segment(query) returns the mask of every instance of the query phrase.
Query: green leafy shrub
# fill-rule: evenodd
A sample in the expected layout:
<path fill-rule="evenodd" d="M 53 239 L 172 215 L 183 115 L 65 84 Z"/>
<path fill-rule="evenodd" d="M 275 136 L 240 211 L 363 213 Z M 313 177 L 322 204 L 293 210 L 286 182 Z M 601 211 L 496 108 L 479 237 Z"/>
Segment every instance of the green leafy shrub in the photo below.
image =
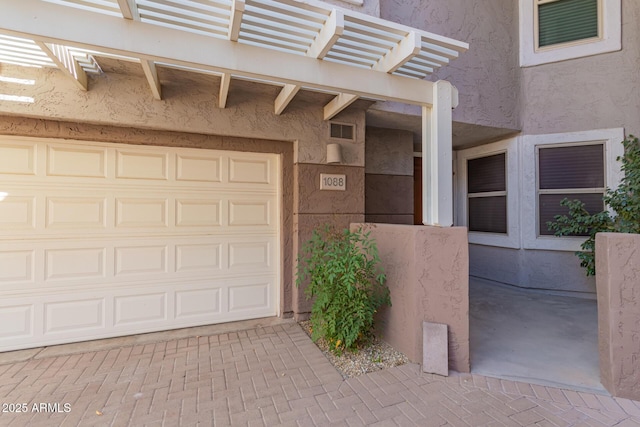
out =
<path fill-rule="evenodd" d="M 305 243 L 298 258 L 296 286 L 309 282 L 305 292 L 308 299 L 314 297 L 311 316 L 312 338 L 315 342 L 320 338 L 326 339 L 330 344 L 332 351 L 339 354 L 345 349 L 354 350 L 361 344 L 372 337 L 374 324 L 374 315 L 382 305 L 391 305 L 389 289 L 386 285 L 386 277 L 379 266 L 380 259 L 375 241 L 370 238 L 370 232 L 363 232 L 362 228 L 352 232 L 347 229 L 339 233 L 326 226 L 313 232 L 311 239 Z"/>
<path fill-rule="evenodd" d="M 624 155 L 617 158 L 622 164 L 621 168 L 624 175 L 618 188 L 614 190 L 608 188 L 603 198 L 604 202 L 616 215 L 611 215 L 608 210 L 591 215 L 585 208 L 585 204 L 578 200 L 563 199 L 561 205 L 569 208 L 568 215 L 556 215 L 553 221 L 547 223 L 548 227 L 555 232 L 555 236 L 563 236 L 581 234 L 587 234 L 588 238 L 581 246 L 582 251 L 575 252 L 581 260 L 581 266 L 585 268 L 587 276 L 595 275 L 595 234 L 601 232 L 640 233 L 640 143 L 637 137 L 630 135 L 622 143 L 624 147 Z"/>

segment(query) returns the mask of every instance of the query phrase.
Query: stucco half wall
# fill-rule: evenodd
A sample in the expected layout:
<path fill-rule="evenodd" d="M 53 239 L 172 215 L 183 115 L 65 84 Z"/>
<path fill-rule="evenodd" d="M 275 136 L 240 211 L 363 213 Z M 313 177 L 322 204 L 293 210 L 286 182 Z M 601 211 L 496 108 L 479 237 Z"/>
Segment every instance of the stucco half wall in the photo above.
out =
<path fill-rule="evenodd" d="M 599 233 L 596 237 L 596 281 L 598 304 L 598 321 L 600 366 L 601 382 L 613 396 L 636 400 L 640 400 L 640 307 L 640 291 L 638 287 L 640 283 L 640 235 L 620 233 Z"/>
<path fill-rule="evenodd" d="M 470 372 L 469 349 L 469 305 L 468 250 L 467 229 L 463 227 L 443 227 L 385 224 L 351 224 L 352 231 L 362 226 L 376 242 L 391 294 L 392 306 L 381 312 L 379 327 L 384 340 L 408 356 L 411 361 L 420 363 L 422 359 L 422 321 L 448 324 L 449 358 L 449 369 L 461 372 Z"/>

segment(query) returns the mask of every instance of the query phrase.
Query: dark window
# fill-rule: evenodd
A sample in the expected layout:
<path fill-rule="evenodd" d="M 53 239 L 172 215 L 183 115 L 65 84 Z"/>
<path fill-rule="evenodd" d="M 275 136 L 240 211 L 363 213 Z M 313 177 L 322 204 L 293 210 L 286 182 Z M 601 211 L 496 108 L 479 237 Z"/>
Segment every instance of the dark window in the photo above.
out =
<path fill-rule="evenodd" d="M 598 0 L 563 0 L 551 1 L 543 3 L 538 0 L 538 46 L 542 47 L 599 37 L 598 22 Z"/>
<path fill-rule="evenodd" d="M 507 211 L 506 196 L 494 196 L 492 197 L 475 197 L 469 199 L 469 230 L 473 231 L 499 233 L 507 233 Z"/>
<path fill-rule="evenodd" d="M 604 187 L 604 148 L 602 144 L 594 144 L 596 145 L 574 146 L 551 148 L 539 148 L 540 189 L 593 188 L 599 188 Z"/>
<path fill-rule="evenodd" d="M 584 145 L 542 148 L 538 149 L 538 203 L 539 235 L 554 235 L 553 231 L 549 230 L 547 226 L 547 221 L 553 221 L 556 215 L 563 215 L 568 213 L 568 208 L 560 205 L 561 201 L 566 198 L 570 200 L 579 200 L 585 203 L 585 207 L 590 214 L 600 212 L 604 209 L 603 196 L 605 189 L 604 144 L 589 144 Z"/>
<path fill-rule="evenodd" d="M 468 160 L 468 193 L 474 193 L 498 191 L 506 191 L 505 153 Z"/>
<path fill-rule="evenodd" d="M 506 181 L 506 152 L 494 155 L 473 159 L 467 161 L 468 222 L 469 231 L 497 233 L 507 234 L 507 204 Z"/>

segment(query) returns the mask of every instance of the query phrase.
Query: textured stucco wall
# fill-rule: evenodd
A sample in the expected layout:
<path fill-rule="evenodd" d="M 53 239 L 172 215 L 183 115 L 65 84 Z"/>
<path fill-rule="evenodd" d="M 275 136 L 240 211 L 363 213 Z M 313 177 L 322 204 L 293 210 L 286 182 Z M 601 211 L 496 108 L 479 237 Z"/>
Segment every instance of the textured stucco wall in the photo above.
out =
<path fill-rule="evenodd" d="M 422 321 L 448 324 L 449 358 L 449 368 L 461 372 L 469 372 L 469 295 L 467 230 L 462 227 L 440 227 L 386 224 L 365 224 L 365 230 L 370 231 L 377 244 L 383 268 L 387 276 L 387 283 L 391 294 L 392 306 L 381 311 L 379 320 L 383 339 L 408 356 L 414 362 L 421 363 L 423 359 Z M 352 224 L 350 228 L 355 229 L 363 224 Z"/>
<path fill-rule="evenodd" d="M 580 261 L 572 252 L 516 249 L 470 244 L 469 253 L 470 275 L 477 277 L 526 288 L 545 289 L 562 292 L 569 292 L 573 295 L 580 297 L 592 298 L 595 293 L 595 281 L 593 277 L 587 277 L 583 268 L 579 265 Z"/>
<path fill-rule="evenodd" d="M 619 127 L 624 127 L 628 133 L 640 134 L 640 51 L 640 3 L 636 0 L 622 0 L 622 50 L 620 51 L 522 69 L 522 107 L 523 131 L 527 134 L 537 134 Z"/>
<path fill-rule="evenodd" d="M 297 190 L 294 194 L 294 226 L 293 247 L 294 253 L 298 254 L 304 243 L 310 239 L 314 230 L 328 224 L 339 230 L 346 228 L 353 222 L 362 222 L 364 218 L 364 168 L 360 167 L 318 164 L 307 164 L 299 163 L 294 166 L 294 186 Z M 298 319 L 307 319 L 311 310 L 312 301 L 308 301 L 304 295 L 305 285 L 294 287 L 292 300 L 294 316 Z M 320 190 L 320 173 L 337 174 L 344 174 L 346 178 L 346 191 L 326 190 Z"/>
<path fill-rule="evenodd" d="M 601 233 L 596 236 L 596 275 L 598 299 L 599 349 L 601 381 L 607 390 L 614 396 L 640 400 L 640 287 L 640 235 L 616 233 Z"/>
<path fill-rule="evenodd" d="M 384 223 L 413 224 L 414 201 L 413 196 L 413 134 L 407 131 L 370 127 L 366 127 L 365 160 L 365 220 L 369 222 Z"/>
<path fill-rule="evenodd" d="M 436 73 L 430 80 L 444 79 L 449 81 L 458 88 L 460 104 L 453 112 L 454 121 L 501 128 L 518 129 L 520 125 L 518 42 L 518 8 L 516 0 L 459 0 L 437 1 L 411 0 L 381 0 L 381 18 L 401 23 L 469 43 L 469 50 Z"/>
<path fill-rule="evenodd" d="M 0 114 L 129 127 L 288 141 L 296 142 L 295 162 L 325 163 L 328 137 L 328 122 L 323 120 L 323 106 L 332 99 L 331 95 L 306 92 L 299 93 L 281 116 L 274 115 L 274 101 L 279 91 L 279 87 L 236 80 L 232 80 L 226 109 L 218 109 L 217 98 L 220 78 L 213 76 L 157 67 L 163 91 L 163 101 L 154 100 L 146 79 L 140 74 L 130 74 L 132 65 L 105 60 L 105 74 L 90 78 L 89 91 L 83 92 L 58 70 L 20 67 L 0 64 L 0 72 L 3 76 L 34 80 L 36 84 L 30 85 L 0 82 L 0 93 L 34 98 L 34 103 L 0 102 Z M 356 124 L 356 140 L 352 142 L 341 141 L 344 164 L 364 167 L 365 114 L 363 108 L 371 103 L 357 100 L 356 103 L 338 115 L 336 121 Z"/>

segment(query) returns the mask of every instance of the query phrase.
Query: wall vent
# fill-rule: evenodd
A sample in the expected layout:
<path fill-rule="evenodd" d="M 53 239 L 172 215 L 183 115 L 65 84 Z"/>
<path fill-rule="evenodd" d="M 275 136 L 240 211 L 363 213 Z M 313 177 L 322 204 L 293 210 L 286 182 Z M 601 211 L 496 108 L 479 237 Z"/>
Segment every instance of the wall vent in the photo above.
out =
<path fill-rule="evenodd" d="M 355 124 L 349 124 L 330 122 L 330 138 L 335 139 L 347 140 L 351 140 L 351 141 L 355 140 Z"/>

